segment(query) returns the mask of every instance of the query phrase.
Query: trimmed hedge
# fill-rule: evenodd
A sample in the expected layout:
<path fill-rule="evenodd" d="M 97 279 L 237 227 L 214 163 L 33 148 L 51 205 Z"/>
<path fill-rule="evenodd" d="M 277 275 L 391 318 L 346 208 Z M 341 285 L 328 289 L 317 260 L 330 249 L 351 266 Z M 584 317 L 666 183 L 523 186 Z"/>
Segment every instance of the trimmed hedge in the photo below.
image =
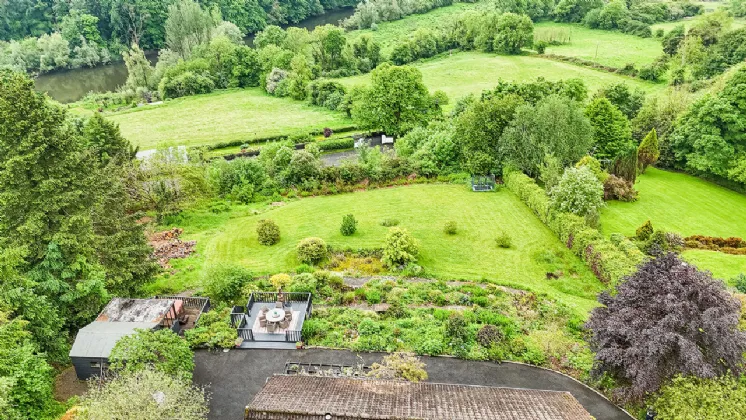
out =
<path fill-rule="evenodd" d="M 247 139 L 224 142 L 220 142 L 206 146 L 206 150 L 212 150 L 240 146 L 246 144 L 252 144 L 282 140 L 292 136 L 286 135 L 280 135 L 258 138 L 246 140 Z M 336 129 L 334 133 L 344 133 L 351 132 L 356 130 L 356 126 L 349 126 Z M 308 135 L 312 136 L 321 135 L 324 133 L 323 129 L 310 132 Z"/>
<path fill-rule="evenodd" d="M 684 238 L 686 248 L 694 249 L 702 249 L 715 251 L 735 255 L 746 255 L 746 241 L 745 241 L 738 237 L 731 237 L 727 238 L 696 235 L 695 235 Z"/>
<path fill-rule="evenodd" d="M 342 138 L 322 141 L 318 143 L 319 149 L 323 152 L 327 151 L 349 149 L 354 148 L 354 140 L 351 136 L 347 138 Z"/>
<path fill-rule="evenodd" d="M 533 179 L 518 171 L 506 171 L 504 178 L 505 185 L 521 199 L 537 216 L 542 222 L 550 228 L 565 245 L 586 262 L 594 273 L 601 282 L 615 284 L 625 276 L 632 274 L 640 263 L 644 260 L 645 256 L 633 243 L 626 239 L 615 242 L 604 238 L 598 230 L 588 226 L 582 217 L 569 213 L 562 213 L 550 210 L 549 200 L 545 192 Z"/>

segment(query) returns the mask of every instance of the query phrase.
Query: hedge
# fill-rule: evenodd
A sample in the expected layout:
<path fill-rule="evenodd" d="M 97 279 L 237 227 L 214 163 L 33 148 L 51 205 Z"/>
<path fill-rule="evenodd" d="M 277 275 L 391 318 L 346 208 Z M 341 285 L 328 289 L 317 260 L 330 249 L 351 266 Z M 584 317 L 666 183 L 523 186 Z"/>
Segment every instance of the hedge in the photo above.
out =
<path fill-rule="evenodd" d="M 280 135 L 250 139 L 238 140 L 226 142 L 220 142 L 206 146 L 206 150 L 212 150 L 240 146 L 246 144 L 252 144 L 282 140 L 283 140 L 291 136 L 286 134 L 284 135 Z M 335 133 L 344 133 L 356 130 L 356 126 L 347 126 L 349 127 L 344 127 L 334 130 Z M 321 130 L 315 130 L 307 134 L 313 136 L 323 134 L 323 129 Z"/>
<path fill-rule="evenodd" d="M 605 238 L 598 230 L 588 226 L 582 217 L 569 213 L 561 213 L 550 209 L 549 200 L 544 190 L 536 184 L 534 180 L 521 172 L 506 170 L 504 177 L 505 185 L 523 201 L 537 216 L 566 246 L 587 263 L 598 279 L 605 283 L 616 284 L 625 276 L 632 274 L 644 259 L 644 255 L 631 241 L 624 239 L 615 243 Z"/>
<path fill-rule="evenodd" d="M 337 150 L 349 149 L 354 148 L 354 140 L 351 136 L 346 138 L 343 138 L 327 140 L 319 142 L 318 145 L 322 152 L 328 151 Z"/>

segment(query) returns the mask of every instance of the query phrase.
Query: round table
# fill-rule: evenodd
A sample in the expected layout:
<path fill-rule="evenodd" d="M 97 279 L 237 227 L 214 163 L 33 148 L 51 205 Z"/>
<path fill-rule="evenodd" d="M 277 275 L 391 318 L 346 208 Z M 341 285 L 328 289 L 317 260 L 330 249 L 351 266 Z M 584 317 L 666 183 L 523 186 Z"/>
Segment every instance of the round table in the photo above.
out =
<path fill-rule="evenodd" d="M 278 322 L 282 321 L 285 317 L 285 313 L 284 310 L 278 308 L 274 308 L 269 311 L 265 314 L 266 320 L 269 322 Z"/>

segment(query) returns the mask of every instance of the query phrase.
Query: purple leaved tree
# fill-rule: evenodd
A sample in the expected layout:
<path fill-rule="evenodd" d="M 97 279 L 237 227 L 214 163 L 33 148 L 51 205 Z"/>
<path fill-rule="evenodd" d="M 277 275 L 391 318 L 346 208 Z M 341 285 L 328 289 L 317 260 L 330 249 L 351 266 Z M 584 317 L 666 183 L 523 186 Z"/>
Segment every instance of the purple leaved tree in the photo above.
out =
<path fill-rule="evenodd" d="M 598 297 L 602 307 L 594 309 L 586 326 L 592 331 L 591 347 L 596 353 L 594 373 L 599 376 L 605 374 L 615 379 L 619 387 L 615 395 L 622 401 L 641 402 L 649 393 L 656 392 L 665 382 L 678 374 L 709 378 L 728 373 L 738 373 L 743 370 L 746 347 L 746 332 L 738 330 L 741 305 L 739 301 L 728 292 L 722 282 L 713 279 L 712 275 L 682 261 L 676 254 L 668 253 L 642 264 L 638 271 L 620 283 L 614 296 L 605 291 Z"/>

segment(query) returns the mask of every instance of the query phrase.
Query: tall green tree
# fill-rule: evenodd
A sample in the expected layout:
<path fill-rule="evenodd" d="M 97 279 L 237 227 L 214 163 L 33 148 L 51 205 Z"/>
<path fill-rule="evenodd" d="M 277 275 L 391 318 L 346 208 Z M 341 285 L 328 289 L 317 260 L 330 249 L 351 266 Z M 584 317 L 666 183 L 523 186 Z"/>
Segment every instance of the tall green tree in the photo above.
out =
<path fill-rule="evenodd" d="M 435 104 L 423 82 L 421 73 L 417 68 L 406 66 L 392 66 L 388 64 L 383 64 L 373 71 L 371 87 L 353 103 L 352 116 L 360 128 L 367 129 L 380 129 L 390 135 L 402 135 L 413 128 L 419 126 L 423 126 L 433 116 Z"/>
<path fill-rule="evenodd" d="M 119 37 L 122 43 L 126 45 L 136 44 L 145 49 L 158 48 L 165 46 L 165 24 L 168 14 L 168 8 L 175 0 L 107 0 L 109 4 L 111 26 L 115 35 Z"/>
<path fill-rule="evenodd" d="M 631 133 L 629 122 L 625 115 L 606 98 L 602 97 L 596 99 L 586 108 L 586 114 L 590 120 L 593 130 L 593 137 L 596 148 L 594 155 L 599 159 L 606 159 L 613 162 L 620 157 L 627 155 L 635 146 Z"/>
<path fill-rule="evenodd" d="M 125 85 L 128 89 L 137 90 L 137 88 L 144 88 L 151 89 L 155 88 L 156 81 L 154 78 L 154 70 L 149 61 L 146 57 L 143 50 L 137 44 L 133 44 L 131 49 L 122 53 L 124 61 L 128 71 L 128 76 Z"/>
<path fill-rule="evenodd" d="M 660 156 L 660 149 L 657 134 L 653 128 L 644 139 L 638 148 L 638 162 L 643 173 L 647 167 L 657 162 Z"/>
<path fill-rule="evenodd" d="M 202 9 L 200 5 L 193 0 L 182 0 L 169 6 L 168 11 L 168 17 L 165 22 L 165 35 L 166 45 L 170 50 L 180 54 L 183 58 L 188 59 L 191 55 L 193 49 L 202 44 L 206 44 L 210 41 L 212 32 L 217 23 L 208 11 Z"/>

